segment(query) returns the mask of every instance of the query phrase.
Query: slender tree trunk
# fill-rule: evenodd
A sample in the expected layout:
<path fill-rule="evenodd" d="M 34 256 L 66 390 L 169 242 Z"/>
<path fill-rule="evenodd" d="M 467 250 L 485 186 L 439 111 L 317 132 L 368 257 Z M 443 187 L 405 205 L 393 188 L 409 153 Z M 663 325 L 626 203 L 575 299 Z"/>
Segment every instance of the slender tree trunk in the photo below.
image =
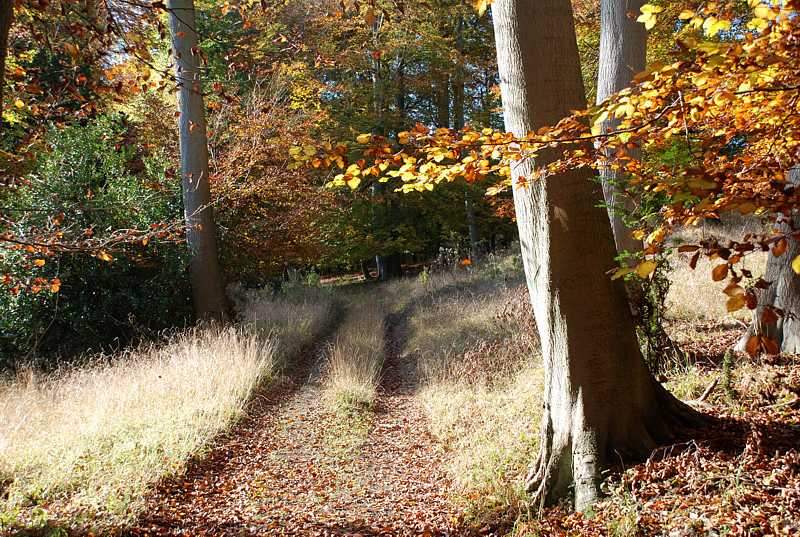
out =
<path fill-rule="evenodd" d="M 13 23 L 13 12 L 14 0 L 0 0 L 0 109 L 2 109 L 4 93 L 6 59 L 8 54 L 8 44 L 10 29 Z M 2 127 L 1 110 L 0 111 L 0 128 Z"/>
<path fill-rule="evenodd" d="M 372 102 L 375 121 L 375 130 L 378 135 L 386 136 L 386 99 L 385 82 L 382 76 L 382 65 L 379 57 L 372 57 L 372 77 L 373 91 Z M 378 235 L 386 225 L 386 203 L 383 199 L 385 190 L 383 183 L 374 182 L 371 188 L 371 193 L 373 200 L 373 210 L 372 219 L 373 231 Z M 388 269 L 389 263 L 386 255 L 376 253 L 375 260 L 379 280 L 386 281 L 390 276 Z M 382 25 L 382 20 L 379 16 L 373 24 L 373 48 L 378 51 L 380 45 L 378 39 Z"/>
<path fill-rule="evenodd" d="M 635 17 L 631 18 L 630 13 L 638 15 L 641 7 L 647 0 L 601 0 L 601 29 L 597 97 L 598 103 L 629 86 L 634 76 L 646 68 L 647 33 L 643 24 L 636 22 Z M 638 253 L 643 247 L 642 242 L 632 237 L 631 232 L 624 224 L 621 212 L 631 212 L 634 207 L 633 200 L 624 195 L 620 187 L 625 177 L 607 166 L 600 173 L 601 181 L 618 252 Z M 605 129 L 610 131 L 615 129 L 620 122 L 616 118 L 606 122 Z M 635 158 L 636 152 L 631 152 Z"/>
<path fill-rule="evenodd" d="M 470 258 L 473 263 L 479 262 L 482 255 L 480 244 L 480 237 L 476 214 L 470 190 L 470 185 L 467 185 L 464 190 L 465 205 L 465 209 L 468 227 L 470 246 Z"/>
<path fill-rule="evenodd" d="M 401 57 L 398 61 L 396 76 L 395 95 L 394 97 L 398 120 L 396 127 L 395 133 L 402 131 L 406 125 L 407 115 L 407 92 L 405 80 L 405 59 Z M 384 264 L 384 271 L 382 279 L 387 280 L 401 277 L 403 274 L 402 268 L 403 254 L 399 252 L 394 252 L 385 257 Z M 401 199 L 396 196 L 389 196 L 388 203 L 388 220 L 392 228 L 390 232 L 393 239 L 397 239 L 397 233 L 393 223 L 400 221 L 401 203 Z"/>
<path fill-rule="evenodd" d="M 456 24 L 456 49 L 458 53 L 458 61 L 453 79 L 453 126 L 455 130 L 461 130 L 465 125 L 466 114 L 465 109 L 465 80 L 463 46 L 463 32 L 464 20 L 460 16 Z M 468 183 L 464 189 L 464 197 L 465 209 L 470 245 L 470 258 L 473 263 L 477 263 L 480 258 L 480 235 L 473 202 L 470 191 L 470 186 Z"/>
<path fill-rule="evenodd" d="M 641 356 L 623 287 L 610 279 L 606 271 L 612 267 L 615 248 L 606 212 L 597 206 L 602 194 L 588 171 L 579 168 L 524 187 L 514 186 L 513 193 L 526 278 L 542 347 L 544 375 L 544 398 L 540 453 L 526 484 L 541 502 L 553 503 L 574 488 L 576 509 L 582 510 L 598 498 L 601 471 L 615 462 L 645 456 L 661 442 L 672 440 L 674 428 L 694 422 L 698 415 L 674 398 L 651 376 Z M 586 105 L 581 75 L 570 0 L 496 0 L 492 6 L 506 129 L 521 137 Z M 512 167 L 512 178 L 529 177 L 554 157 L 542 151 L 536 162 L 529 159 Z"/>
<path fill-rule="evenodd" d="M 459 17 L 456 23 L 455 34 L 456 32 L 456 51 L 458 55 L 457 61 L 452 82 L 453 92 L 453 126 L 455 130 L 459 130 L 463 128 L 465 123 L 465 93 L 463 45 L 463 18 Z"/>
<path fill-rule="evenodd" d="M 779 230 L 787 234 L 788 248 L 781 256 L 768 255 L 764 280 L 771 283 L 769 288 L 761 292 L 758 306 L 754 313 L 754 318 L 752 323 L 735 347 L 737 351 L 744 352 L 750 338 L 755 335 L 765 336 L 775 342 L 782 353 L 796 354 L 800 352 L 800 278 L 791 267 L 791 263 L 800 253 L 800 243 L 792 234 L 800 230 L 800 214 L 795 210 L 791 215 L 784 217 L 779 223 Z M 773 322 L 763 322 L 763 312 L 768 307 L 783 310 L 783 315 Z M 800 185 L 800 168 L 794 168 L 788 172 L 790 182 Z"/>
<path fill-rule="evenodd" d="M 373 278 L 370 272 L 369 265 L 369 260 L 362 260 L 360 263 L 361 270 L 365 281 L 371 281 Z"/>
<path fill-rule="evenodd" d="M 437 126 L 447 128 L 450 126 L 450 107 L 449 84 L 449 78 L 446 74 L 442 74 L 436 77 L 437 81 L 434 89 L 435 93 L 435 97 Z"/>
<path fill-rule="evenodd" d="M 204 103 L 199 66 L 198 41 L 193 0 L 168 0 L 176 77 L 179 85 L 178 102 L 180 114 L 179 122 L 182 181 L 185 214 L 187 225 L 187 240 L 191 254 L 190 273 L 197 318 L 221 320 L 225 318 L 225 300 L 217 252 L 216 231 L 211 203 L 209 180 L 208 147 Z"/>

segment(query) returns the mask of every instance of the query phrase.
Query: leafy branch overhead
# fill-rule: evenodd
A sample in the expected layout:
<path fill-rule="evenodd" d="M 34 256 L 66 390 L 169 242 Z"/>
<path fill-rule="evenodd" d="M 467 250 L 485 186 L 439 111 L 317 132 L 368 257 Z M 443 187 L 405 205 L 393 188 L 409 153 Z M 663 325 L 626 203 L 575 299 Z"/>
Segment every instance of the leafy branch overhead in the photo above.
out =
<path fill-rule="evenodd" d="M 535 176 L 520 178 L 516 188 L 575 167 L 612 168 L 628 175 L 626 190 L 632 198 L 656 193 L 667 198 L 657 228 L 634 230 L 635 236 L 647 241 L 646 256 L 662 253 L 671 231 L 680 226 L 693 226 L 727 211 L 779 219 L 789 215 L 800 200 L 800 194 L 787 176 L 800 159 L 800 29 L 795 20 L 796 1 L 773 4 L 749 0 L 747 13 L 741 13 L 738 2 L 706 2 L 680 13 L 677 20 L 662 22 L 676 25 L 675 50 L 670 61 L 651 65 L 636 77 L 634 84 L 599 105 L 575 112 L 557 124 L 520 137 L 491 128 L 433 129 L 421 124 L 392 138 L 362 133 L 353 144 L 324 145 L 292 150 L 295 162 L 342 169 L 328 185 L 358 188 L 363 181 L 385 182 L 392 178 L 400 178 L 399 192 L 422 191 L 461 178 L 471 183 L 493 175 L 503 178 L 502 184 L 488 189 L 488 196 L 510 186 L 511 168 L 525 159 L 536 159 L 539 165 Z M 735 267 L 749 252 L 770 250 L 780 256 L 785 235 L 753 235 L 724 245 L 714 242 L 683 246 L 683 251 L 704 255 L 722 261 L 726 278 L 736 285 L 751 274 Z M 647 158 L 678 144 L 690 154 L 687 162 L 676 167 Z M 652 29 L 664 8 L 646 3 L 638 20 Z M 645 259 L 638 267 L 621 269 L 614 274 L 618 278 L 632 272 L 646 277 L 656 266 Z M 733 299 L 731 309 L 755 305 L 749 290 L 747 300 Z M 617 121 L 612 131 L 607 128 L 609 118 Z M 359 156 L 353 163 L 347 158 L 352 152 Z M 800 269 L 800 259 L 792 265 Z"/>

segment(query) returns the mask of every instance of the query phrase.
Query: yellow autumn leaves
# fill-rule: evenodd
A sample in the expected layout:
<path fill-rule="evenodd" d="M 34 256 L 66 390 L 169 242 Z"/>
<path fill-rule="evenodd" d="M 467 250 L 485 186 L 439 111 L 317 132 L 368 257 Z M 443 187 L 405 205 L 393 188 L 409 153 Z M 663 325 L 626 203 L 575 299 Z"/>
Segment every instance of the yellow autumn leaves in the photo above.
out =
<path fill-rule="evenodd" d="M 494 0 L 472 0 L 473 5 L 480 17 L 485 13 L 488 7 L 492 2 Z"/>
<path fill-rule="evenodd" d="M 704 9 L 705 13 L 701 13 L 688 9 L 681 12 L 677 18 L 684 21 L 691 27 L 697 29 L 702 28 L 708 37 L 713 37 L 722 31 L 731 30 L 731 21 L 713 14 L 717 7 L 713 1 Z M 769 22 L 775 20 L 782 11 L 790 11 L 788 7 L 759 0 L 748 0 L 747 2 L 753 14 L 753 18 L 748 22 L 747 27 L 753 30 L 762 30 L 768 26 Z M 641 6 L 641 14 L 636 21 L 643 23 L 648 31 L 654 28 L 657 22 L 657 15 L 664 11 L 664 7 L 648 4 Z"/>
<path fill-rule="evenodd" d="M 694 11 L 686 10 L 679 15 L 679 19 L 689 21 L 689 25 L 696 28 L 702 27 L 708 37 L 712 37 L 718 34 L 720 31 L 729 30 L 731 26 L 731 22 L 727 20 L 713 16 L 704 17 L 696 15 Z M 664 7 L 658 6 L 651 4 L 646 4 L 641 7 L 641 14 L 636 21 L 643 23 L 646 29 L 650 30 L 654 28 L 657 22 L 657 14 L 664 12 Z"/>
<path fill-rule="evenodd" d="M 645 4 L 640 8 L 641 14 L 636 21 L 644 24 L 646 29 L 650 30 L 656 25 L 657 19 L 656 15 L 664 11 L 664 7 L 652 5 L 653 4 Z"/>

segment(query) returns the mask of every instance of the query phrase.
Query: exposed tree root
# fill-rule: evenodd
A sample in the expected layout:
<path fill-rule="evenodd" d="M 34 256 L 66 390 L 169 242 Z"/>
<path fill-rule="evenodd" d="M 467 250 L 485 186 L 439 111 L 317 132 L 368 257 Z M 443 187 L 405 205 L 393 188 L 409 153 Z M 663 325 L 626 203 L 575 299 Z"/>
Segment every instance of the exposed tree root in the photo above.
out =
<path fill-rule="evenodd" d="M 541 429 L 541 448 L 537 459 L 532 466 L 525 483 L 527 491 L 532 494 L 532 504 L 541 509 L 569 496 L 571 487 L 575 510 L 582 511 L 597 501 L 601 495 L 600 487 L 603 473 L 613 467 L 645 460 L 661 446 L 673 444 L 686 436 L 689 431 L 708 426 L 714 419 L 700 413 L 674 397 L 653 379 L 653 412 L 640 415 L 638 419 L 622 418 L 617 422 L 608 422 L 604 430 L 591 430 L 579 410 L 572 412 L 572 423 L 565 427 L 559 427 L 554 424 L 549 410 L 546 406 Z"/>

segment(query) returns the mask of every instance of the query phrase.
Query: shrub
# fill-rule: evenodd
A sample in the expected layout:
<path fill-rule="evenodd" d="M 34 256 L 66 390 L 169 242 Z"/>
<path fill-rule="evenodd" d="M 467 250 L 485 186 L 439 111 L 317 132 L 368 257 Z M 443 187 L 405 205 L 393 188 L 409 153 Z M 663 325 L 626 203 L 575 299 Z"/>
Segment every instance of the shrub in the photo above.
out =
<path fill-rule="evenodd" d="M 59 278 L 62 282 L 59 293 L 25 292 L 16 294 L 6 287 L 0 287 L 0 365 L 8 365 L 21 356 L 50 358 L 75 354 L 91 348 L 97 350 L 121 345 L 138 335 L 185 323 L 191 313 L 190 290 L 186 273 L 186 251 L 182 244 L 154 241 L 146 246 L 129 246 L 113 254 L 114 260 L 110 263 L 82 253 L 58 253 L 43 266 L 29 269 L 25 277 Z M 149 154 L 137 144 L 135 129 L 120 116 L 105 116 L 86 124 L 54 129 L 48 135 L 47 150 L 19 187 L 8 196 L 7 203 L 13 207 L 18 228 L 10 231 L 44 229 L 55 215 L 63 214 L 61 229 L 75 235 L 89 228 L 98 236 L 110 230 L 148 227 L 153 224 L 179 220 L 181 212 L 180 186 L 177 181 L 165 182 L 165 159 L 156 154 Z M 25 271 L 19 251 L 5 251 L 0 259 L 0 273 Z"/>

